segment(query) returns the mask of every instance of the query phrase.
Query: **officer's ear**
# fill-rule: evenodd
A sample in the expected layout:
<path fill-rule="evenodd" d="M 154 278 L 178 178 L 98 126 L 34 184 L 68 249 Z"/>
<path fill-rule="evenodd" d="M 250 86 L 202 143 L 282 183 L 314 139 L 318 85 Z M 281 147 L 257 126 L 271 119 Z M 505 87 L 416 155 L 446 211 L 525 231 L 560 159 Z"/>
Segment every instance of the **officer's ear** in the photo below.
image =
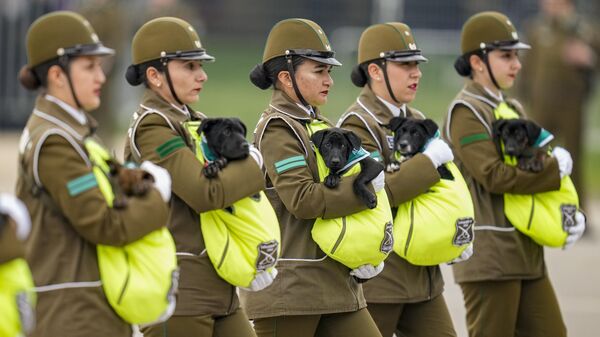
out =
<path fill-rule="evenodd" d="M 349 130 L 343 130 L 343 133 L 345 137 L 348 141 L 353 149 L 359 149 L 361 145 L 361 139 L 353 132 Z"/>
<path fill-rule="evenodd" d="M 525 125 L 528 139 L 528 144 L 529 146 L 533 146 L 536 142 L 541 132 L 541 127 L 539 126 L 535 123 L 531 121 L 526 121 Z"/>
<path fill-rule="evenodd" d="M 399 128 L 400 128 L 402 124 L 404 124 L 407 120 L 406 118 L 402 117 L 393 117 L 388 124 L 384 126 L 390 129 L 390 130 L 395 131 Z"/>
<path fill-rule="evenodd" d="M 423 126 L 424 126 L 428 136 L 430 138 L 435 136 L 438 130 L 438 125 L 431 119 L 425 119 L 423 122 Z"/>
<path fill-rule="evenodd" d="M 311 140 L 316 147 L 319 148 L 320 148 L 325 137 L 329 131 L 330 130 L 321 130 L 316 132 L 311 136 Z"/>
<path fill-rule="evenodd" d="M 288 87 L 291 88 L 293 83 L 292 80 L 290 73 L 287 71 L 280 71 L 277 75 L 277 79 L 280 84 L 284 87 Z"/>

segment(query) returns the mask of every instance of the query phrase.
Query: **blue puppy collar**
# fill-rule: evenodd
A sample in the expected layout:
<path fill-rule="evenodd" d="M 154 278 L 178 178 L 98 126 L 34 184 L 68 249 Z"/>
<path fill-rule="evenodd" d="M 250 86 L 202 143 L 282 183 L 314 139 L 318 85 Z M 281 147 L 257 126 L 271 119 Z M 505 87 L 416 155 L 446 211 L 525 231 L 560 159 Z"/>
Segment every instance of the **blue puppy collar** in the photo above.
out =
<path fill-rule="evenodd" d="M 200 147 L 201 145 L 201 150 L 206 161 L 208 162 L 212 162 L 216 160 L 217 159 L 216 155 L 212 152 L 208 146 L 206 138 L 203 132 L 200 136 L 201 138 Z"/>

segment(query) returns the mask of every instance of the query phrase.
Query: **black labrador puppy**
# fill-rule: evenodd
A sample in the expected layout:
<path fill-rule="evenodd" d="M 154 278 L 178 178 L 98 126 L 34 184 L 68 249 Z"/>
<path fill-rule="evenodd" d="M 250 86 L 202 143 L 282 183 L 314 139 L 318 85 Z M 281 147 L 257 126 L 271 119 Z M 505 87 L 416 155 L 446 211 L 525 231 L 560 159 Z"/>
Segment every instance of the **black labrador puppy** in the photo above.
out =
<path fill-rule="evenodd" d="M 229 161 L 237 160 L 246 158 L 249 154 L 249 144 L 246 139 L 246 127 L 240 119 L 236 118 L 208 118 L 203 120 L 198 130 L 198 134 L 203 134 L 209 153 L 208 155 L 212 157 L 210 162 L 207 161 L 202 171 L 207 178 L 214 178 L 222 168 L 226 167 Z"/>
<path fill-rule="evenodd" d="M 394 135 L 393 142 L 393 151 L 389 158 L 389 163 L 385 169 L 389 172 L 398 171 L 401 163 L 396 158 L 396 152 L 401 154 L 404 161 L 423 151 L 428 141 L 434 137 L 438 131 L 438 126 L 432 119 L 421 119 L 401 117 L 393 117 L 385 127 L 393 131 Z M 447 179 L 452 180 L 454 179 L 450 171 L 444 165 L 440 165 L 437 169 L 442 179 Z"/>
<path fill-rule="evenodd" d="M 341 171 L 348 162 L 353 151 L 358 151 L 361 147 L 361 141 L 359 137 L 351 131 L 338 128 L 331 128 L 315 132 L 310 139 L 317 148 L 322 156 L 326 165 L 330 170 L 330 174 L 325 178 L 324 183 L 328 188 L 334 188 L 339 184 L 341 177 L 346 170 Z M 361 170 L 353 184 L 354 193 L 371 209 L 377 207 L 377 198 L 375 194 L 368 189 L 368 184 L 383 171 L 384 167 L 378 162 L 370 157 L 366 157 L 359 161 L 361 166 Z"/>
<path fill-rule="evenodd" d="M 492 127 L 494 140 L 499 153 L 503 155 L 500 142 L 504 143 L 504 154 L 517 157 L 517 167 L 523 170 L 533 172 L 539 172 L 543 170 L 543 159 L 545 155 L 543 150 L 535 146 L 536 141 L 540 135 L 542 128 L 532 121 L 521 119 L 500 119 L 493 122 Z"/>

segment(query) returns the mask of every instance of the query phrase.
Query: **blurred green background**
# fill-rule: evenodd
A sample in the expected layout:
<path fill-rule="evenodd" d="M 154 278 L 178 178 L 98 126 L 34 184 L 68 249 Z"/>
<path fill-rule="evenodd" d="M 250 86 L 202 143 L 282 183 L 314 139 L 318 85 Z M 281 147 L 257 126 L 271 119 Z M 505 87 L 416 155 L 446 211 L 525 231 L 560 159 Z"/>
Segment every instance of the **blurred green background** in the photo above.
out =
<path fill-rule="evenodd" d="M 208 36 L 203 41 L 210 54 L 216 57 L 217 62 L 205 64 L 205 69 L 208 75 L 208 81 L 195 108 L 210 116 L 239 116 L 247 126 L 249 131 L 253 129 L 261 113 L 268 104 L 272 90 L 262 91 L 250 83 L 248 75 L 253 66 L 261 60 L 264 41 Z M 429 56 L 429 62 L 421 65 L 423 76 L 419 86 L 417 99 L 411 104 L 441 125 L 449 104 L 463 84 L 463 79 L 457 75 L 453 68 L 454 57 L 439 55 Z M 586 138 L 586 151 L 584 160 L 586 180 L 589 184 L 588 192 L 593 196 L 600 196 L 600 175 L 594 170 L 600 166 L 600 133 L 600 114 L 591 112 L 600 112 L 600 87 L 597 85 L 593 100 L 588 106 Z M 329 102 L 320 109 L 332 122 L 336 122 L 339 117 L 356 98 L 360 90 L 350 82 L 350 73 L 355 63 L 355 58 L 341 56 L 340 60 L 344 66 L 334 68 L 331 74 L 334 81 L 334 88 L 330 91 Z"/>

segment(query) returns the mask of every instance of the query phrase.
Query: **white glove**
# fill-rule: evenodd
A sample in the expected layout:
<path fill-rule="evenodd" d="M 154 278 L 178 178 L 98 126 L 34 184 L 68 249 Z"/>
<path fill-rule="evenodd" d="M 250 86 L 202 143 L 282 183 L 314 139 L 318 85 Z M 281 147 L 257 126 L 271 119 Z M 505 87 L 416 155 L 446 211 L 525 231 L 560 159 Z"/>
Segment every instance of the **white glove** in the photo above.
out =
<path fill-rule="evenodd" d="M 572 157 L 568 151 L 561 147 L 555 147 L 552 151 L 552 156 L 556 158 L 558 162 L 561 180 L 565 176 L 570 175 L 572 171 L 573 163 Z"/>
<path fill-rule="evenodd" d="M 374 190 L 376 193 L 380 191 L 384 188 L 385 184 L 385 176 L 384 171 L 381 171 L 372 181 L 371 179 L 371 183 L 373 186 Z"/>
<path fill-rule="evenodd" d="M 575 226 L 571 227 L 567 227 L 566 231 L 567 231 L 568 235 L 566 239 L 566 242 L 563 249 L 567 249 L 571 247 L 574 243 L 580 239 L 584 232 L 586 227 L 586 219 L 584 215 L 581 211 L 577 211 L 575 215 Z"/>
<path fill-rule="evenodd" d="M 152 175 L 154 179 L 154 186 L 160 193 L 162 198 L 165 202 L 169 202 L 171 195 L 171 179 L 170 175 L 167 170 L 149 161 L 144 161 L 139 167 Z"/>
<path fill-rule="evenodd" d="M 22 201 L 13 195 L 6 193 L 0 193 L 0 213 L 6 214 L 9 217 L 15 222 L 17 226 L 16 233 L 18 240 L 25 240 L 29 234 L 31 229 L 31 223 L 30 216 L 28 210 Z"/>
<path fill-rule="evenodd" d="M 467 247 L 461 254 L 460 256 L 456 258 L 449 262 L 448 261 L 448 265 L 451 265 L 456 263 L 463 262 L 469 259 L 473 254 L 473 243 L 470 243 Z"/>
<path fill-rule="evenodd" d="M 249 151 L 249 155 L 255 160 L 259 167 L 260 168 L 262 169 L 263 165 L 263 158 L 261 153 L 260 152 L 254 145 L 250 144 Z"/>
<path fill-rule="evenodd" d="M 249 287 L 243 289 L 250 291 L 256 292 L 264 289 L 271 285 L 276 277 L 278 273 L 277 268 L 272 268 L 271 272 L 264 271 L 259 271 L 251 282 Z"/>
<path fill-rule="evenodd" d="M 377 266 L 373 266 L 372 264 L 368 264 L 362 265 L 357 268 L 350 271 L 350 275 L 354 276 L 361 279 L 370 279 L 378 275 L 384 268 L 384 262 L 382 262 Z"/>
<path fill-rule="evenodd" d="M 446 142 L 438 138 L 434 138 L 436 139 L 431 140 L 423 152 L 432 162 L 435 168 L 436 168 L 445 163 L 452 161 L 454 158 L 452 151 Z"/>

